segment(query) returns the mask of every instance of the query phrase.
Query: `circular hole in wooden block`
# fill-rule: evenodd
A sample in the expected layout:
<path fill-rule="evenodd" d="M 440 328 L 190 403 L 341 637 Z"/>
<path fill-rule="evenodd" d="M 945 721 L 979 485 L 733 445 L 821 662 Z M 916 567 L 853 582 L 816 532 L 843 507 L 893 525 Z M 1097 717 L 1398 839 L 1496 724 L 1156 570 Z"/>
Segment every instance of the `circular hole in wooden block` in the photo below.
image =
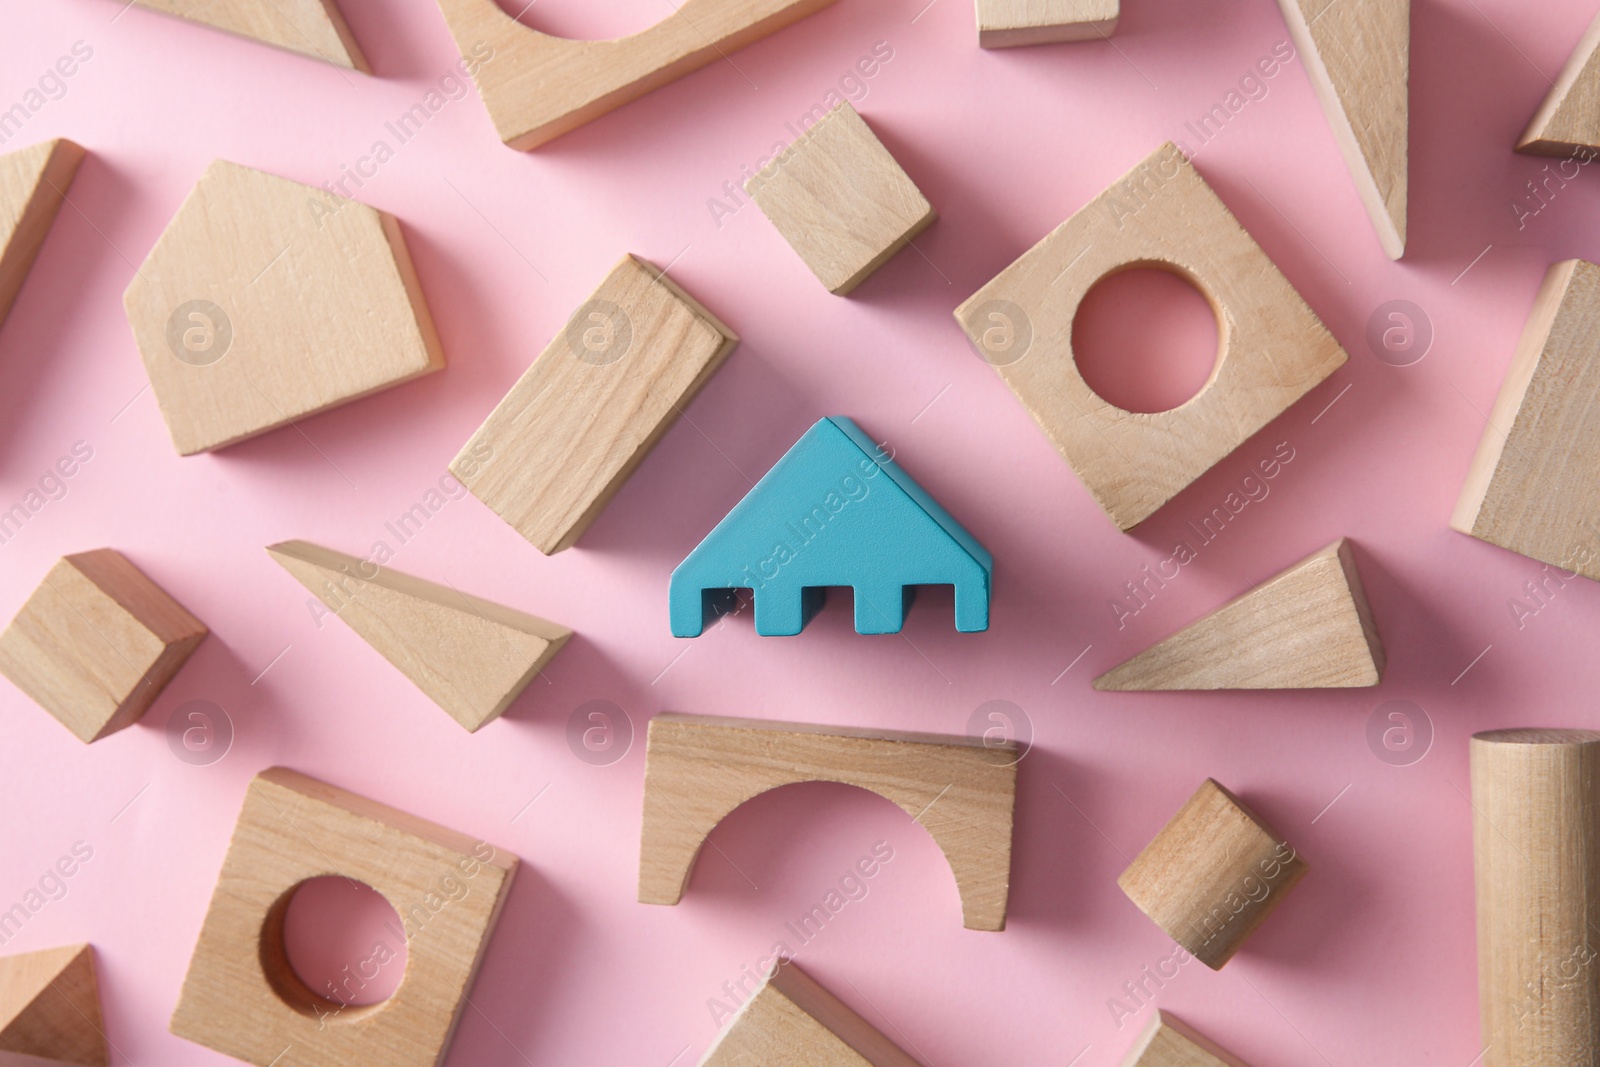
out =
<path fill-rule="evenodd" d="M 589 0 L 538 0 L 537 4 L 524 0 L 494 0 L 506 14 L 528 27 L 553 36 L 575 40 L 605 41 L 632 35 L 649 29 L 673 14 L 657 0 L 608 0 L 602 4 Z"/>
<path fill-rule="evenodd" d="M 1088 387 L 1108 403 L 1128 412 L 1151 413 L 1175 409 L 1201 393 L 1213 376 L 1220 361 L 1220 333 L 1218 319 L 1208 300 L 1190 279 L 1176 270 L 1153 264 L 1135 264 L 1100 279 L 1083 298 L 1072 325 L 1072 348 L 1078 370 Z"/>
<path fill-rule="evenodd" d="M 303 881 L 282 895 L 270 911 L 262 932 L 261 959 L 268 981 L 283 1000 L 297 1011 L 323 1019 L 352 1021 L 372 1012 L 395 992 L 404 976 L 407 954 L 405 930 L 401 918 L 388 900 L 368 885 L 338 876 L 326 876 Z"/>

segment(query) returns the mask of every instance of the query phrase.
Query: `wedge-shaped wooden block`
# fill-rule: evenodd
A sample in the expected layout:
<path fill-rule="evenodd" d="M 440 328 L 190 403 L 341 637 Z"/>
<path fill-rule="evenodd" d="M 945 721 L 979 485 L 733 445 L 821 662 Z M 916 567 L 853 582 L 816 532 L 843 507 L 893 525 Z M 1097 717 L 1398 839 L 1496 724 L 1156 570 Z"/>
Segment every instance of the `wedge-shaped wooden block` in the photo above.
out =
<path fill-rule="evenodd" d="M 1306 865 L 1297 852 L 1216 781 L 1208 779 L 1117 880 L 1128 897 L 1184 949 L 1213 969 L 1220 969 L 1306 873 Z"/>
<path fill-rule="evenodd" d="M 777 963 L 757 991 L 746 1001 L 703 1058 L 699 1067 L 920 1067 L 916 1061 L 790 960 Z"/>
<path fill-rule="evenodd" d="M 1385 656 L 1347 539 L 1339 540 L 1096 679 L 1093 687 L 1102 690 L 1187 690 L 1335 688 L 1375 686 L 1381 681 Z"/>
<path fill-rule="evenodd" d="M 1450 523 L 1454 529 L 1527 556 L 1600 580 L 1600 488 L 1592 475 L 1600 461 L 1600 358 L 1600 266 L 1579 259 L 1552 264 L 1538 293 L 1473 460 Z"/>
<path fill-rule="evenodd" d="M 1120 0 L 975 0 L 980 48 L 996 48 L 1088 40 L 1099 40 L 1109 37 L 1115 30 L 1120 14 Z"/>
<path fill-rule="evenodd" d="M 1165 1011 L 1158 1011 L 1124 1061 L 1122 1067 L 1249 1067 L 1245 1063 Z"/>
<path fill-rule="evenodd" d="M 220 448 L 444 367 L 444 357 L 397 220 L 371 207 L 235 164 L 217 160 L 208 168 L 127 288 L 123 301 L 158 403 L 178 452 L 184 455 Z"/>
<path fill-rule="evenodd" d="M 1111 519 L 1124 531 L 1137 525 L 1343 364 L 1348 356 L 1271 261 L 1174 145 L 1168 143 L 1084 207 L 955 310 L 955 315 L 982 356 L 992 363 Z M 1170 270 L 1192 282 L 1210 301 L 1219 321 L 1219 359 L 1210 381 L 1195 397 L 1171 411 L 1135 414 L 1119 409 L 1097 396 L 1079 374 L 1071 344 L 1072 323 L 1084 298 L 1097 282 L 1121 269 L 1151 266 Z"/>
<path fill-rule="evenodd" d="M 739 342 L 734 333 L 660 271 L 639 258 L 626 255 L 573 316 L 452 461 L 449 469 L 468 489 L 547 555 L 572 546 Z"/>
<path fill-rule="evenodd" d="M 369 67 L 334 0 L 132 0 L 137 6 L 179 17 L 293 52 L 320 59 L 341 67 L 370 72 Z"/>
<path fill-rule="evenodd" d="M 133 724 L 141 717 L 208 633 L 206 626 L 120 554 L 109 548 L 64 557 L 56 563 L 0 637 L 0 671 L 83 741 L 92 742 Z"/>
<path fill-rule="evenodd" d="M 475 731 L 499 716 L 570 638 L 571 631 L 547 620 L 437 584 L 302 541 L 288 541 L 267 548 L 273 558 L 468 731 Z"/>
<path fill-rule="evenodd" d="M 834 294 L 846 295 L 938 218 L 930 204 L 848 101 L 843 101 L 812 126 L 743 187 L 819 280 Z"/>
<path fill-rule="evenodd" d="M 82 944 L 0 958 L 0 1063 L 10 1067 L 38 1067 L 61 1064 L 83 1067 L 108 1067 L 110 1061 L 104 1029 L 92 946 Z"/>
<path fill-rule="evenodd" d="M 839 782 L 872 791 L 898 805 L 926 828 L 940 846 L 955 877 L 967 929 L 1003 930 L 1008 897 L 1017 754 L 1015 742 L 986 746 L 984 739 L 913 733 L 879 732 L 792 723 L 661 713 L 649 724 L 641 847 L 639 901 L 670 906 L 680 901 L 703 841 L 724 817 L 752 798 L 780 786 L 811 781 Z"/>
<path fill-rule="evenodd" d="M 1555 83 L 1517 142 L 1516 150 L 1530 154 L 1568 156 L 1585 148 L 1600 148 L 1600 64 L 1596 54 L 1600 44 L 1600 15 L 1597 15 L 1572 53 Z"/>
<path fill-rule="evenodd" d="M 85 154 L 85 150 L 70 140 L 58 139 L 41 143 L 0 157 L 0 324 L 4 323 L 56 217 Z"/>
<path fill-rule="evenodd" d="M 526 151 L 580 126 L 830 5 L 835 0 L 685 0 L 658 24 L 642 32 L 614 40 L 570 40 L 547 35 L 519 24 L 493 0 L 438 0 L 446 20 L 462 54 L 488 46 L 494 59 L 481 65 L 473 75 L 499 135 L 511 147 Z"/>
<path fill-rule="evenodd" d="M 517 867 L 517 858 L 488 844 L 284 768 L 270 768 L 252 780 L 169 1027 L 174 1034 L 252 1064 L 282 1067 L 434 1067 L 443 1062 L 457 1021 Z M 365 884 L 380 893 L 401 917 L 407 952 L 404 975 L 392 996 L 376 1005 L 353 1006 L 309 988 L 294 972 L 283 944 L 284 919 L 294 890 L 306 881 L 330 875 Z"/>

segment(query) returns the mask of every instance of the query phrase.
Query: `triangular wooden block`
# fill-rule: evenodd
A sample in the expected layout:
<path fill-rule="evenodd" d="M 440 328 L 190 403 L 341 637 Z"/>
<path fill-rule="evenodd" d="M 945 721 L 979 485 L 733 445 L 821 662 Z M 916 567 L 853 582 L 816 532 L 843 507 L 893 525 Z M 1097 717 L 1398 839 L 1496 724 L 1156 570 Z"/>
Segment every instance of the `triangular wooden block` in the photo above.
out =
<path fill-rule="evenodd" d="M 1123 1067 L 1249 1067 L 1244 1062 L 1166 1012 L 1158 1010 L 1154 1018 L 1123 1062 Z"/>
<path fill-rule="evenodd" d="M 41 143 L 0 157 L 0 325 L 4 322 L 27 276 L 73 180 L 86 151 L 71 140 L 59 139 Z"/>
<path fill-rule="evenodd" d="M 293 52 L 323 60 L 338 66 L 370 73 L 370 68 L 334 0 L 132 0 L 140 7 L 176 16 Z"/>
<path fill-rule="evenodd" d="M 1286 22 L 1385 252 L 1393 260 L 1404 254 L 1407 219 L 1410 0 L 1279 0 Z"/>
<path fill-rule="evenodd" d="M 103 1028 L 92 946 L 83 944 L 0 958 L 0 1064 L 70 1064 L 85 1067 L 105 1067 L 110 1063 Z"/>
<path fill-rule="evenodd" d="M 569 629 L 526 613 L 300 540 L 268 546 L 272 557 L 465 728 L 474 732 L 499 715 L 572 636 Z"/>
<path fill-rule="evenodd" d="M 1595 59 L 1600 43 L 1600 16 L 1598 14 L 1572 53 L 1556 82 L 1517 142 L 1516 149 L 1527 154 L 1567 156 L 1584 147 L 1600 147 L 1600 64 Z"/>
<path fill-rule="evenodd" d="M 699 1064 L 703 1067 L 920 1067 L 919 1063 L 789 960 L 776 965 L 764 984 L 746 1002 Z"/>
<path fill-rule="evenodd" d="M 1093 686 L 1100 690 L 1189 690 L 1333 688 L 1375 686 L 1381 678 L 1385 657 L 1347 540 L 1342 538 L 1096 679 Z"/>

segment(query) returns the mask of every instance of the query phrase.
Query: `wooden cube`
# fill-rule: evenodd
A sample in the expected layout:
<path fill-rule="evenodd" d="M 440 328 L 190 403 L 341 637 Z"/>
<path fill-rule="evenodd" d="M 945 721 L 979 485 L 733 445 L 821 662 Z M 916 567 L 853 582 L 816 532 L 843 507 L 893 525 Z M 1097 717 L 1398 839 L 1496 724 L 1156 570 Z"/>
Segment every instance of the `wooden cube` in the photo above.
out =
<path fill-rule="evenodd" d="M 745 184 L 745 190 L 823 284 L 838 296 L 849 292 L 938 218 L 937 213 L 847 100 L 818 120 L 806 133 Z"/>
<path fill-rule="evenodd" d="M 0 671 L 86 743 L 94 741 L 137 722 L 207 634 L 207 627 L 119 553 L 109 548 L 64 557 L 54 566 L 0 637 Z"/>

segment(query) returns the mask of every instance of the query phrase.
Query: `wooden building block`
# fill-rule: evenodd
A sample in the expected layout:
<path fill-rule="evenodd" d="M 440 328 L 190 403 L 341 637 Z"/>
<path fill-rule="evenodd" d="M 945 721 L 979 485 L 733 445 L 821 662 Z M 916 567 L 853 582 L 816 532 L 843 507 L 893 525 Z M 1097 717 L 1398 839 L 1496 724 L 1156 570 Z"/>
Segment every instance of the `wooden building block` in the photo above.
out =
<path fill-rule="evenodd" d="M 1600 948 L 1596 944 L 1600 918 L 1600 733 L 1585 730 L 1511 729 L 1476 734 L 1470 743 L 1481 1024 L 1485 1067 L 1600 1064 Z"/>
<path fill-rule="evenodd" d="M 937 219 L 934 209 L 848 101 L 841 101 L 743 187 L 819 280 L 835 295 L 846 295 Z"/>
<path fill-rule="evenodd" d="M 444 1061 L 455 1026 L 518 865 L 518 859 L 483 842 L 281 767 L 266 770 L 252 780 L 170 1024 L 171 1033 L 259 1067 L 435 1067 Z M 401 917 L 407 954 L 401 983 L 388 999 L 373 1005 L 353 1006 L 337 990 L 312 990 L 294 973 L 283 944 L 284 919 L 294 890 L 306 880 L 337 875 L 378 891 Z"/>
<path fill-rule="evenodd" d="M 756 633 L 769 636 L 798 634 L 823 604 L 826 586 L 853 586 L 856 631 L 865 634 L 899 633 L 915 585 L 953 585 L 957 629 L 965 633 L 988 629 L 992 558 L 982 545 L 847 417 L 821 419 L 787 452 L 673 572 L 670 584 L 671 624 L 675 637 L 699 637 L 708 619 L 733 603 L 733 589 L 748 588 L 753 592 Z"/>
<path fill-rule="evenodd" d="M 625 256 L 502 400 L 449 466 L 464 486 L 547 555 L 572 546 L 739 342 L 737 336 L 661 271 L 637 257 Z"/>
<path fill-rule="evenodd" d="M 990 49 L 1062 42 L 1105 39 L 1115 31 L 1120 15 L 1120 0 L 975 0 L 980 47 Z"/>
<path fill-rule="evenodd" d="M 1404 253 L 1407 227 L 1410 0 L 1279 0 L 1286 24 L 1386 254 L 1397 261 Z"/>
<path fill-rule="evenodd" d="M 743 1005 L 700 1062 L 700 1067 L 918 1067 L 921 1065 L 789 959 L 775 965 L 765 981 Z"/>
<path fill-rule="evenodd" d="M 1098 690 L 1183 690 L 1336 688 L 1376 686 L 1387 662 L 1347 540 L 1342 538 L 1094 680 Z"/>
<path fill-rule="evenodd" d="M 370 68 L 334 0 L 131 0 L 140 7 L 179 17 L 296 53 L 323 60 L 337 66 L 369 73 Z"/>
<path fill-rule="evenodd" d="M 0 636 L 0 672 L 85 742 L 92 742 L 133 724 L 140 718 L 208 633 L 206 626 L 114 549 L 100 549 L 59 559 Z"/>
<path fill-rule="evenodd" d="M 397 220 L 368 206 L 223 160 L 210 165 L 129 285 L 123 301 L 155 395 L 178 452 L 184 455 L 220 448 L 444 367 L 444 357 Z"/>
<path fill-rule="evenodd" d="M 674 5 L 676 12 L 647 30 L 620 39 L 589 41 L 558 38 L 520 25 L 493 0 L 439 0 L 439 6 L 462 53 L 487 45 L 495 59 L 478 67 L 473 76 L 500 137 L 512 148 L 526 151 L 580 126 L 830 5 L 835 0 L 684 0 Z"/>
<path fill-rule="evenodd" d="M 1600 63 L 1595 58 L 1600 42 L 1600 15 L 1597 15 L 1572 53 L 1557 80 L 1517 142 L 1516 150 L 1527 154 L 1569 156 L 1583 149 L 1600 148 Z"/>
<path fill-rule="evenodd" d="M 987 746 L 982 738 L 860 730 L 780 722 L 661 713 L 649 724 L 641 845 L 639 901 L 667 905 L 679 903 L 705 836 L 727 815 L 752 798 L 780 786 L 811 781 L 839 782 L 874 792 L 898 805 L 926 828 L 940 846 L 954 873 L 966 929 L 1003 930 L 1008 897 L 1017 754 L 1015 742 Z"/>
<path fill-rule="evenodd" d="M 996 368 L 1107 514 L 1125 531 L 1137 525 L 1342 365 L 1348 357 L 1304 301 L 1175 146 L 1169 142 L 1080 210 L 955 310 L 956 317 L 978 349 Z M 1173 410 L 1148 414 L 1123 411 L 1095 395 L 1079 373 L 1071 345 L 1072 323 L 1088 291 L 1106 276 L 1131 267 L 1166 268 L 1193 283 L 1210 301 L 1219 321 L 1219 359 L 1210 381 L 1196 396 Z"/>
<path fill-rule="evenodd" d="M 1581 260 L 1568 260 L 1551 265 L 1541 286 L 1496 400 L 1451 519 L 1452 529 L 1593 579 L 1600 579 L 1600 496 L 1591 473 L 1600 462 L 1600 420 L 1595 417 L 1600 384 L 1600 267 Z"/>
<path fill-rule="evenodd" d="M 1249 1067 L 1243 1062 L 1167 1012 L 1158 1009 L 1156 1014 L 1124 1061 L 1121 1067 Z"/>
<path fill-rule="evenodd" d="M 1213 969 L 1220 969 L 1306 873 L 1306 865 L 1293 848 L 1216 781 L 1208 779 L 1117 880 L 1120 887 L 1134 903 L 1181 947 Z"/>
<path fill-rule="evenodd" d="M 4 323 L 56 217 L 85 154 L 85 150 L 70 140 L 56 139 L 0 156 L 0 326 Z"/>
<path fill-rule="evenodd" d="M 571 637 L 571 631 L 547 620 L 359 559 L 302 541 L 290 541 L 267 547 L 272 557 L 467 730 L 474 732 L 500 715 Z"/>
<path fill-rule="evenodd" d="M 82 1067 L 108 1067 L 110 1060 L 105 1036 L 92 946 L 81 944 L 0 958 L 0 1065 L 26 1067 L 60 1064 Z"/>

